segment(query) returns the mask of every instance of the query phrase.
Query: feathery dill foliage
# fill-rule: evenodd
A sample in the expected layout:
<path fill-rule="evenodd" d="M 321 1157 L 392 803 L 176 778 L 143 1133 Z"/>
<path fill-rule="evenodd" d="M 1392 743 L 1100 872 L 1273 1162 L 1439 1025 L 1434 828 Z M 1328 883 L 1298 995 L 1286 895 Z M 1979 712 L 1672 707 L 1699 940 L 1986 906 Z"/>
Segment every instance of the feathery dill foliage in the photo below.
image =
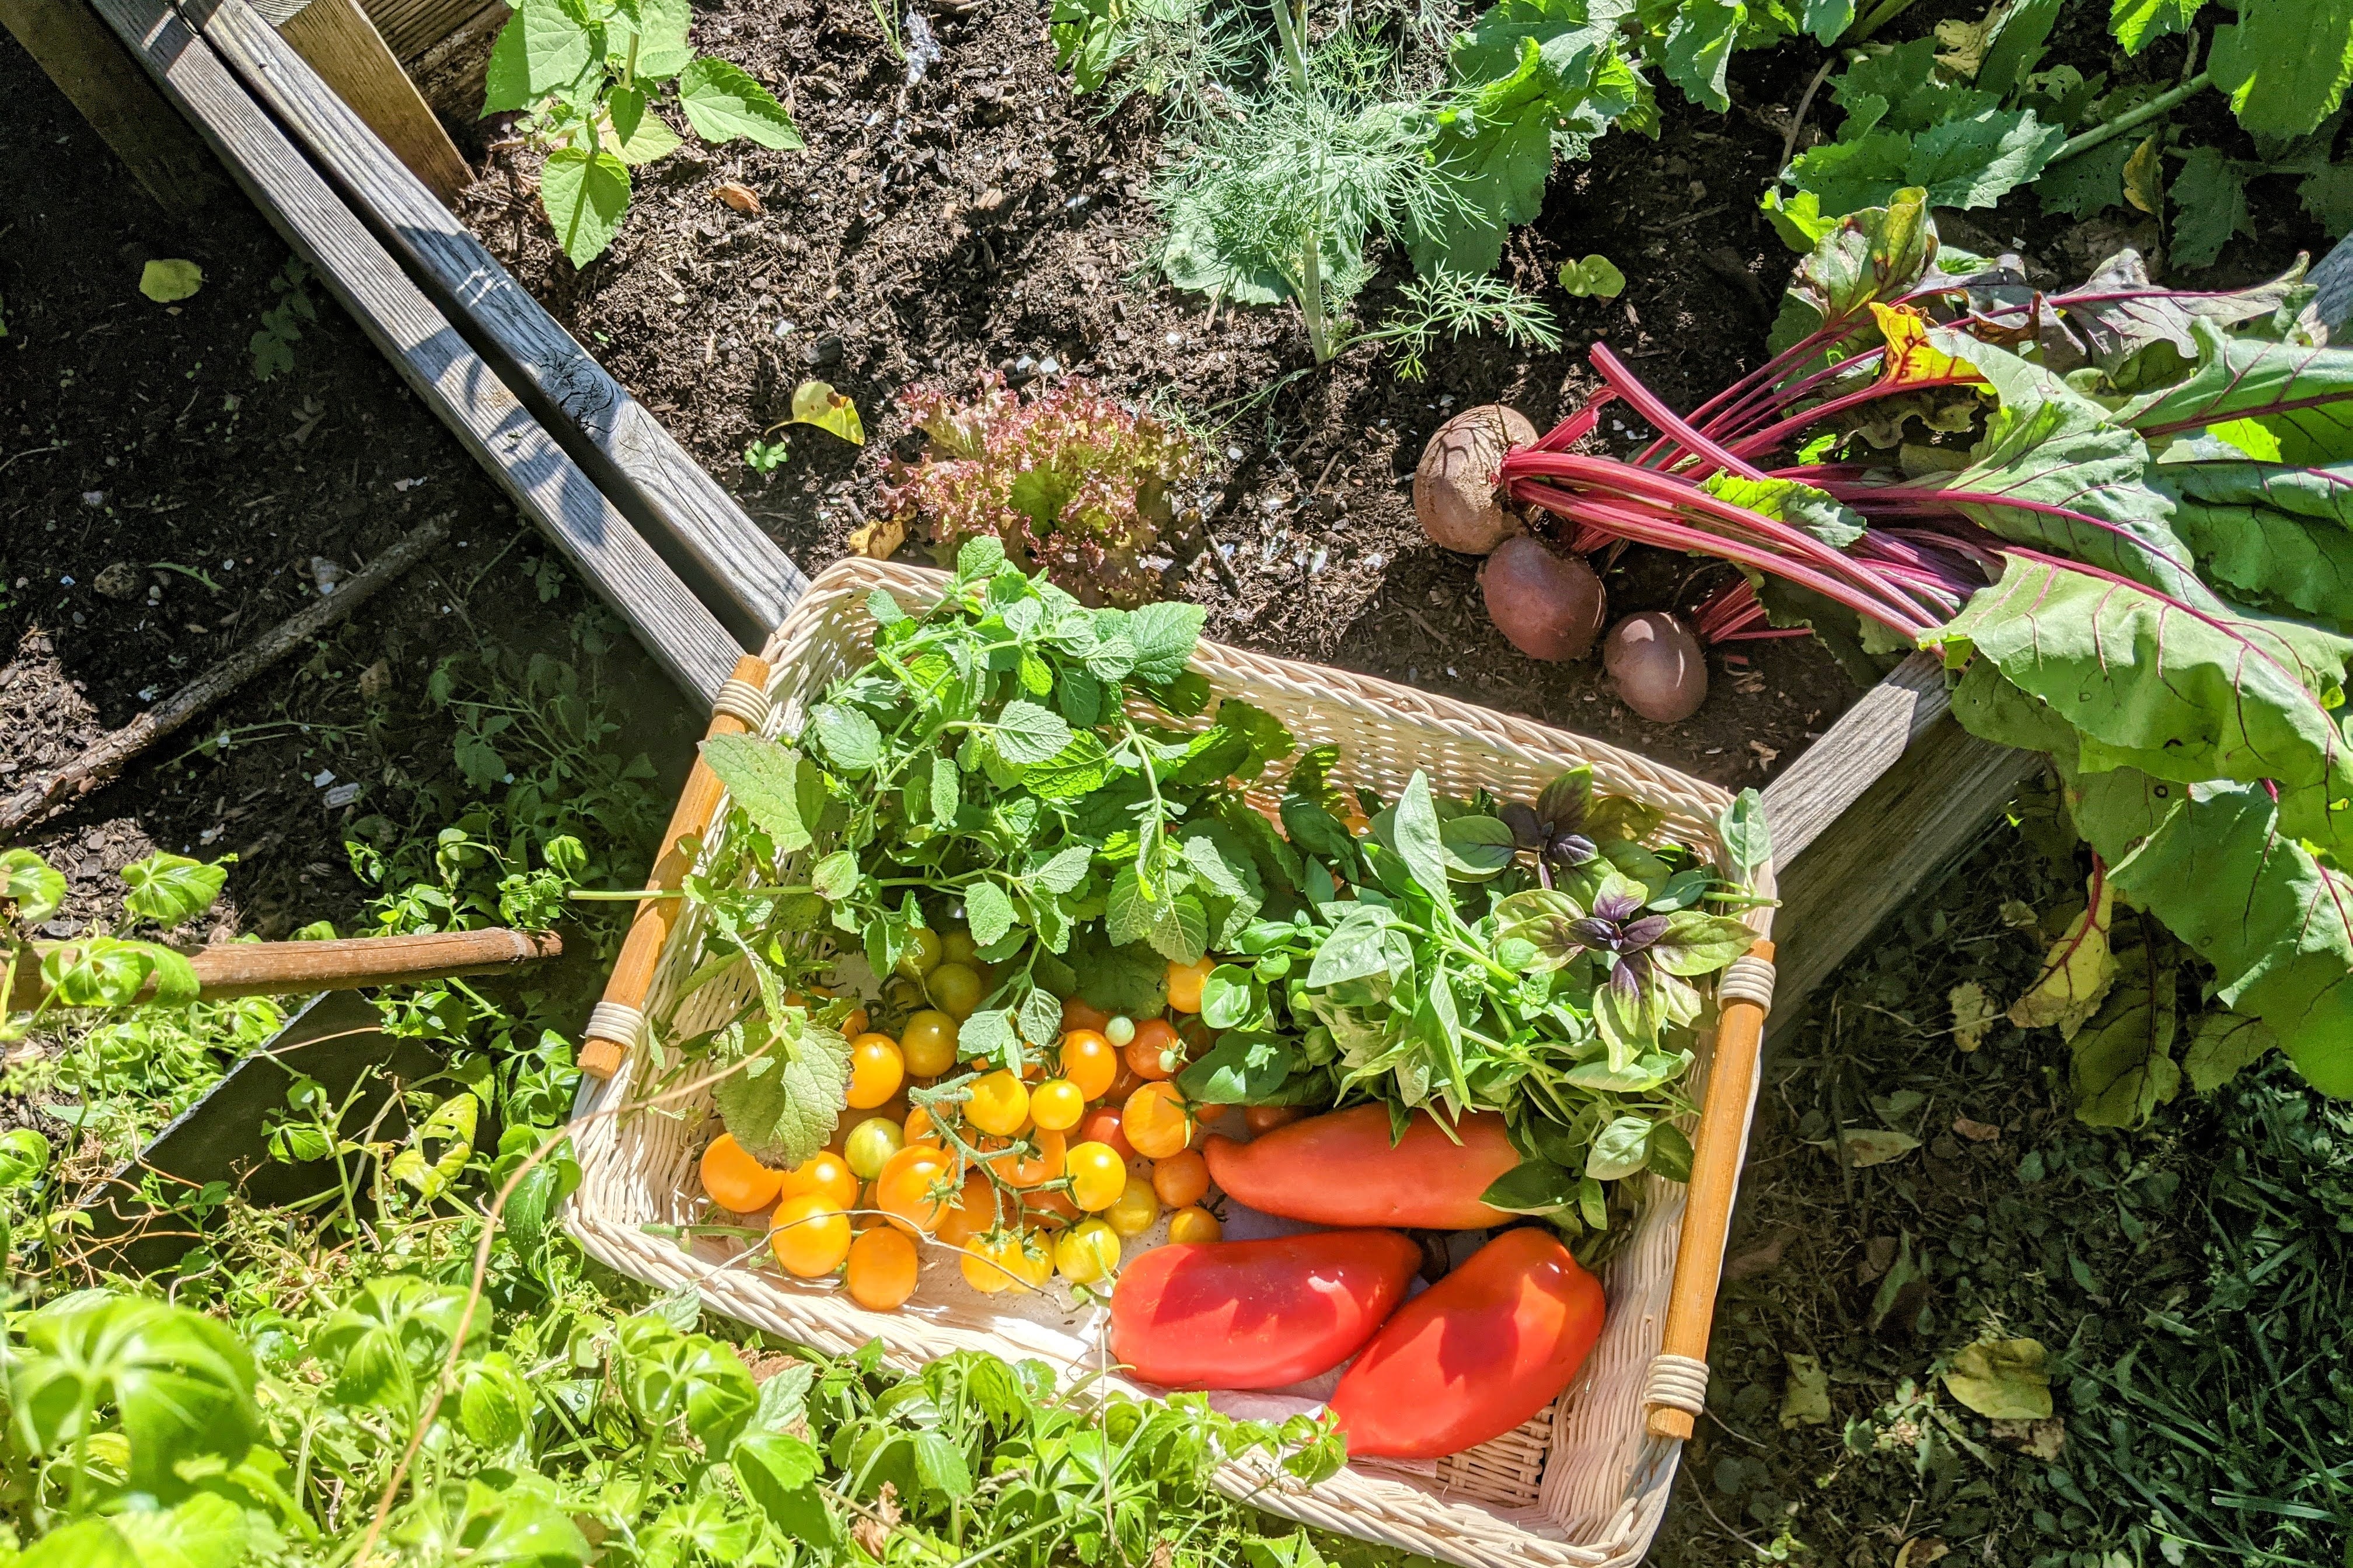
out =
<path fill-rule="evenodd" d="M 1366 252 L 1374 237 L 1439 228 L 1460 195 L 1426 154 L 1437 106 L 1432 95 L 1409 89 L 1398 50 L 1373 36 L 1345 26 L 1304 47 L 1286 13 L 1276 7 L 1282 45 L 1259 89 L 1234 94 L 1231 112 L 1200 121 L 1193 142 L 1154 195 L 1167 230 L 1155 256 L 1158 267 L 1179 287 L 1256 305 L 1297 300 L 1319 363 L 1356 340 L 1343 335 L 1348 307 L 1374 273 Z"/>

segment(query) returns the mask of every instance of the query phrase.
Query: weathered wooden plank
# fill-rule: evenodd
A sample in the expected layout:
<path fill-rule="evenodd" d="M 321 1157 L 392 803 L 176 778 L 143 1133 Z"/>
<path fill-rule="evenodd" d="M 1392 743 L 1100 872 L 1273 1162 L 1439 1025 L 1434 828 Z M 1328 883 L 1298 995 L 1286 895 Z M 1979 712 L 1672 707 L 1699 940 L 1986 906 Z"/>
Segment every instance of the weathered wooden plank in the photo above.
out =
<path fill-rule="evenodd" d="M 272 0 L 280 15 L 268 15 L 280 36 L 379 137 L 390 151 L 445 204 L 453 203 L 475 177 L 473 172 L 356 0 Z"/>
<path fill-rule="evenodd" d="M 157 204 L 176 219 L 192 220 L 211 202 L 227 195 L 231 188 L 210 153 L 83 0 L 0 0 L 0 22 L 24 47 Z"/>
<path fill-rule="evenodd" d="M 772 629 L 806 585 L 805 576 L 649 413 L 566 331 L 365 128 L 242 0 L 186 0 L 187 14 L 256 94 L 282 120 L 381 237 L 572 455 L 741 637 L 754 642 Z"/>
<path fill-rule="evenodd" d="M 207 142 L 263 212 L 430 407 L 594 587 L 609 601 L 681 688 L 711 702 L 739 656 L 731 637 L 429 301 L 189 26 L 162 0 L 91 0 L 97 10 Z"/>
<path fill-rule="evenodd" d="M 1762 793 L 1776 858 L 1783 866 L 1793 862 L 1856 798 L 1897 763 L 1909 747 L 1949 711 L 1941 659 L 1935 653 L 1914 653 L 1861 699 Z"/>
<path fill-rule="evenodd" d="M 1929 877 L 1978 841 L 1987 824 L 2044 764 L 2041 754 L 2002 747 L 1971 735 L 1948 715 L 1922 732 L 1894 763 L 1852 797 L 1835 831 L 1816 837 L 1803 851 L 1776 865 L 1781 907 L 1775 913 L 1777 983 L 1767 1040 L 1780 1038 L 1806 1016 L 1808 995 Z"/>
<path fill-rule="evenodd" d="M 396 57 L 405 64 L 414 61 L 489 9 L 496 7 L 503 14 L 506 10 L 505 0 L 363 0 L 369 18 Z"/>

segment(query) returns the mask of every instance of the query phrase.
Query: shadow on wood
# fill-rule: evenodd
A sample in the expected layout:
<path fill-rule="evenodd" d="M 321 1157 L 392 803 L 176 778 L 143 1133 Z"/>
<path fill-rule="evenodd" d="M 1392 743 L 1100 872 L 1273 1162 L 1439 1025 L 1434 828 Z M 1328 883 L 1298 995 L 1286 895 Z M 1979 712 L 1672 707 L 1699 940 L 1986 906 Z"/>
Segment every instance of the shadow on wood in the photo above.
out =
<path fill-rule="evenodd" d="M 210 153 L 83 0 L 0 0 L 0 19 L 161 207 L 176 218 L 188 221 L 232 190 Z"/>
<path fill-rule="evenodd" d="M 203 1239 L 202 1224 L 172 1200 L 211 1207 L 230 1193 L 259 1207 L 296 1205 L 337 1187 L 337 1169 L 331 1160 L 286 1163 L 270 1158 L 269 1130 L 290 1114 L 288 1089 L 301 1077 L 321 1084 L 330 1107 L 351 1100 L 341 1123 L 348 1131 L 375 1123 L 377 1142 L 405 1139 L 409 1126 L 395 1095 L 441 1072 L 437 1054 L 417 1041 L 385 1035 L 375 1005 L 354 993 L 332 993 L 312 999 L 268 1042 L 236 1065 L 206 1095 L 156 1135 L 135 1159 L 117 1168 L 84 1206 L 93 1263 L 147 1275 L 169 1269 Z M 495 1146 L 496 1131 L 477 1129 L 477 1146 Z M 364 1163 L 357 1163 L 352 1179 L 366 1180 Z"/>

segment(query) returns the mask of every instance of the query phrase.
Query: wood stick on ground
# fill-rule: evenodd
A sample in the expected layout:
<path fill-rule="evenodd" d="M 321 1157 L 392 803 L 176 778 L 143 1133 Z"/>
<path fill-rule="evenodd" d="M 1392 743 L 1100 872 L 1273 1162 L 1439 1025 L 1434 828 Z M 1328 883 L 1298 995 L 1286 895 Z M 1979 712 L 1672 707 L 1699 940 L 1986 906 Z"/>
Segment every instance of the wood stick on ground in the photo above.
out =
<path fill-rule="evenodd" d="M 504 972 L 561 957 L 563 942 L 555 933 L 490 928 L 477 931 L 332 940 L 220 943 L 177 947 L 196 972 L 201 1000 L 347 990 Z M 35 943 L 21 952 L 14 993 L 0 1011 L 23 1012 L 37 1006 L 48 992 L 40 976 L 40 960 L 51 952 L 80 945 L 69 942 Z M 141 999 L 153 995 L 152 982 Z"/>
<path fill-rule="evenodd" d="M 65 765 L 37 775 L 0 803 L 0 841 L 47 816 L 63 803 L 95 790 L 154 744 L 338 621 L 378 590 L 405 574 L 447 538 L 451 521 L 446 513 L 429 520 L 392 544 L 364 568 L 336 584 L 334 592 L 281 623 L 127 724 L 106 734 Z"/>

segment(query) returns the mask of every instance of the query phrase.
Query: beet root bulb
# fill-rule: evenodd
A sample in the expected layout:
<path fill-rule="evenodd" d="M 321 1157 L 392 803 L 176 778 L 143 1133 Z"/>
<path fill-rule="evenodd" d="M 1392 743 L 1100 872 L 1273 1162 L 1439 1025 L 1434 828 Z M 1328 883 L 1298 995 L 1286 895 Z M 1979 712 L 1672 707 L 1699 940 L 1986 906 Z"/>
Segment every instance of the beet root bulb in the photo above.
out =
<path fill-rule="evenodd" d="M 1472 407 L 1446 421 L 1430 437 L 1418 464 L 1413 483 L 1413 509 L 1427 535 L 1441 548 L 1484 556 L 1521 530 L 1519 520 L 1499 497 L 1496 485 L 1500 465 L 1511 449 L 1534 444 L 1538 436 L 1530 421 L 1508 405 L 1489 405 Z"/>
<path fill-rule="evenodd" d="M 1590 651 L 1607 618 L 1606 593 L 1599 576 L 1580 555 L 1557 555 L 1535 539 L 1522 535 L 1503 542 L 1481 568 L 1479 578 L 1487 610 L 1494 625 L 1514 647 L 1533 658 L 1562 662 L 1581 658 Z"/>
<path fill-rule="evenodd" d="M 1603 664 L 1622 701 L 1638 715 L 1652 721 L 1675 722 L 1689 717 L 1700 708 L 1706 697 L 1707 675 L 1704 650 L 1698 639 L 1674 615 L 1651 611 L 1629 615 L 1611 627 L 1603 647 Z"/>

